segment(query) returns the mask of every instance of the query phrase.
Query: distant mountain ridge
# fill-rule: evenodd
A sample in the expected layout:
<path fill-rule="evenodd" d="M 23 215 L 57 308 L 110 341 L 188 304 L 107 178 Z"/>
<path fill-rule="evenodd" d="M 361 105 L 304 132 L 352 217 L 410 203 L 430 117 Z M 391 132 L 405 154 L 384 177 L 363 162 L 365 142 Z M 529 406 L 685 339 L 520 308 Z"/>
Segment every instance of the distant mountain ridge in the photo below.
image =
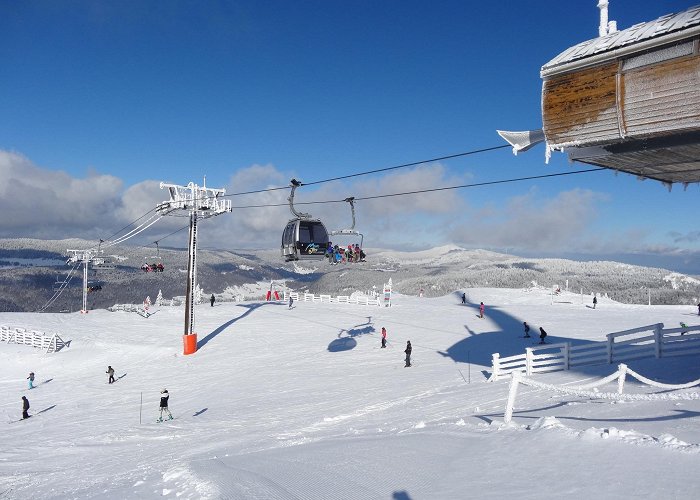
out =
<path fill-rule="evenodd" d="M 410 295 L 442 296 L 463 289 L 481 287 L 506 288 L 557 287 L 575 292 L 606 294 L 614 300 L 625 303 L 647 303 L 649 292 L 653 304 L 697 304 L 700 299 L 700 280 L 663 269 L 630 265 L 609 261 L 578 261 L 548 258 L 544 259 L 525 258 L 483 250 L 468 250 L 455 245 L 447 245 L 421 251 L 411 252 L 367 248 L 367 262 L 331 266 L 325 261 L 284 262 L 276 250 L 198 250 L 198 282 L 206 295 L 214 293 L 224 300 L 234 297 L 249 299 L 260 298 L 273 279 L 279 289 L 283 283 L 290 289 L 315 293 L 342 294 L 378 289 L 391 278 L 395 291 Z M 89 282 L 101 285 L 101 290 L 89 293 L 89 308 L 105 308 L 117 303 L 141 303 L 147 295 L 154 301 L 160 290 L 166 299 L 184 295 L 187 254 L 185 249 L 139 247 L 123 246 L 106 247 L 101 256 L 114 263 L 115 269 L 90 271 Z M 52 298 L 55 284 L 65 279 L 72 267 L 65 264 L 68 249 L 84 249 L 96 247 L 94 242 L 82 240 L 43 240 L 20 238 L 0 240 L 0 311 L 36 311 Z M 81 307 L 82 273 L 82 267 L 73 273 L 69 286 L 47 311 L 77 310 Z M 162 261 L 166 270 L 162 273 L 146 273 L 140 270 L 141 264 Z"/>

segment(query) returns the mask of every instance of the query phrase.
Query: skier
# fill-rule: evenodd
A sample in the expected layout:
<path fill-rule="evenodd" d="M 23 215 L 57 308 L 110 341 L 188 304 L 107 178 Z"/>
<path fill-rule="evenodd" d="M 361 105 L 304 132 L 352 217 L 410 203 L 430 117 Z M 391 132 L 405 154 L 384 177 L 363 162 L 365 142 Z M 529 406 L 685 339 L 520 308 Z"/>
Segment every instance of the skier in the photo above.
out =
<path fill-rule="evenodd" d="M 404 351 L 406 355 L 405 362 L 405 367 L 410 367 L 412 366 L 410 360 L 411 356 L 412 348 L 410 340 L 408 342 L 407 340 L 407 345 L 405 351 Z"/>
<path fill-rule="evenodd" d="M 215 302 L 215 298 L 214 294 L 212 294 L 210 299 L 211 307 L 213 307 Z"/>
<path fill-rule="evenodd" d="M 29 389 L 33 389 L 34 388 L 33 381 L 34 383 L 35 376 L 34 372 L 30 372 L 29 376 L 27 377 L 28 383 L 28 387 Z"/>
<path fill-rule="evenodd" d="M 482 318 L 484 317 L 484 313 L 485 307 L 483 302 L 481 302 L 480 305 L 480 318 Z"/>
<path fill-rule="evenodd" d="M 523 322 L 525 335 L 524 334 L 524 338 L 530 338 L 529 332 L 530 330 L 530 328 L 527 322 Z"/>
<path fill-rule="evenodd" d="M 387 336 L 386 328 L 384 327 L 382 327 L 381 332 L 382 337 L 381 348 L 386 348 L 386 334 Z"/>
<path fill-rule="evenodd" d="M 293 305 L 293 299 L 291 295 L 291 293 L 289 297 L 289 302 L 288 309 L 291 309 Z"/>
<path fill-rule="evenodd" d="M 698 303 L 698 314 L 700 317 L 700 303 Z"/>
<path fill-rule="evenodd" d="M 106 373 L 109 375 L 109 379 L 108 383 L 110 384 L 114 383 L 115 379 L 114 378 L 114 370 L 110 365 L 105 373 Z"/>
<path fill-rule="evenodd" d="M 685 335 L 687 333 L 687 329 L 688 327 L 684 322 L 680 322 L 680 325 L 683 330 L 681 333 L 681 335 Z"/>
<path fill-rule="evenodd" d="M 545 342 L 545 340 L 544 340 L 547 335 L 546 331 L 541 327 L 539 328 L 540 332 L 540 339 L 541 339 L 539 343 L 542 344 L 546 343 Z"/>
<path fill-rule="evenodd" d="M 597 298 L 594 294 L 593 301 L 593 307 L 595 310 L 597 303 Z"/>
<path fill-rule="evenodd" d="M 466 295 L 464 292 L 462 295 L 462 304 L 466 304 Z"/>
<path fill-rule="evenodd" d="M 30 406 L 29 402 L 26 396 L 22 396 L 23 404 L 23 410 L 22 419 L 26 419 L 30 417 L 28 414 L 28 409 L 29 411 Z"/>
<path fill-rule="evenodd" d="M 161 422 L 163 421 L 163 413 L 166 412 L 168 416 L 168 420 L 172 420 L 173 416 L 169 410 L 168 405 L 169 395 L 168 390 L 164 388 L 161 392 L 160 407 L 160 415 L 158 421 Z"/>

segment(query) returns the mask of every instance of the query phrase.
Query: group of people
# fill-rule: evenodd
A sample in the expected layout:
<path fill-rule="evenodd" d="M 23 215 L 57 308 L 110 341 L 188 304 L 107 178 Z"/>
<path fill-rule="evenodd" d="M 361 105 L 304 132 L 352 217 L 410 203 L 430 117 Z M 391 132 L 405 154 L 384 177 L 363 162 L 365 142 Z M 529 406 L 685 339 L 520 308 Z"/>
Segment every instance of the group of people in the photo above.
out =
<path fill-rule="evenodd" d="M 163 415 L 166 414 L 168 420 L 172 420 L 173 417 L 168 407 L 169 395 L 168 391 L 164 388 L 161 392 L 160 397 L 160 415 L 158 421 L 163 422 Z M 30 406 L 29 400 L 26 395 L 22 395 L 22 419 L 26 419 L 30 417 L 28 413 Z M 109 375 L 108 384 L 113 384 L 115 381 L 114 374 L 115 372 L 113 368 L 109 365 L 105 373 Z M 34 384 L 35 376 L 34 372 L 31 372 L 27 378 L 28 382 L 28 388 L 31 389 L 35 388 Z"/>
<path fill-rule="evenodd" d="M 366 256 L 364 252 L 358 244 L 351 244 L 344 248 L 337 245 L 333 245 L 332 242 L 329 242 L 324 254 L 330 264 L 334 264 L 343 263 L 364 261 Z"/>
<path fill-rule="evenodd" d="M 543 328 L 544 327 L 539 327 L 540 334 L 539 336 L 540 340 L 539 344 L 544 344 L 547 333 Z M 529 335 L 530 330 L 530 326 L 526 323 L 528 322 L 523 322 L 524 330 L 524 338 L 531 338 L 530 333 Z"/>
<path fill-rule="evenodd" d="M 164 267 L 162 263 L 157 263 L 149 264 L 145 263 L 141 266 L 141 270 L 145 272 L 162 272 L 164 271 Z"/>
<path fill-rule="evenodd" d="M 404 351 L 405 355 L 405 367 L 411 367 L 411 358 L 412 348 L 410 340 L 408 339 L 406 347 Z M 385 327 L 382 327 L 381 332 L 381 348 L 386 348 L 387 340 L 387 331 Z"/>

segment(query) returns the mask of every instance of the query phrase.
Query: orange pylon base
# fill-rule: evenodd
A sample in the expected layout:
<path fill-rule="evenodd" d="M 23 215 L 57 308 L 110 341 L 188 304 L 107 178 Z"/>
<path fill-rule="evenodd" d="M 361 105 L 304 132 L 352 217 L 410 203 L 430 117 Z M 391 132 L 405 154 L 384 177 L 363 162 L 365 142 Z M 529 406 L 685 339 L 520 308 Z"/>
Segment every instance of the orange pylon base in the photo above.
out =
<path fill-rule="evenodd" d="M 194 354 L 197 350 L 197 333 L 192 333 L 194 334 L 183 335 L 184 355 Z"/>

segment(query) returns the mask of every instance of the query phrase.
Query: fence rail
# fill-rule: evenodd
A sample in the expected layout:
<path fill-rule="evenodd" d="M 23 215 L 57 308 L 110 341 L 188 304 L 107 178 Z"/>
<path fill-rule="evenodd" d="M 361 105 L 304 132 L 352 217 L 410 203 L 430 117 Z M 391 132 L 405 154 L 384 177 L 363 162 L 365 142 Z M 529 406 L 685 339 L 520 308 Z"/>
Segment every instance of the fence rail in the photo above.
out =
<path fill-rule="evenodd" d="M 300 294 L 296 292 L 284 292 L 284 302 L 288 301 L 290 297 L 295 301 L 299 301 L 319 303 L 334 303 L 353 304 L 373 306 L 381 306 L 381 301 L 379 297 L 357 296 L 340 296 L 334 297 L 326 294 L 318 295 L 307 293 Z"/>
<path fill-rule="evenodd" d="M 538 382 L 524 377 L 521 372 L 514 372 L 510 375 L 511 381 L 504 416 L 504 423 L 511 423 L 519 384 L 574 396 L 588 397 L 594 399 L 607 399 L 621 401 L 634 401 L 645 400 L 649 401 L 687 399 L 700 399 L 700 395 L 696 392 L 688 394 L 659 393 L 643 394 L 623 394 L 625 381 L 627 374 L 646 385 L 666 390 L 677 390 L 700 386 L 700 379 L 681 384 L 669 384 L 657 382 L 641 375 L 624 364 L 619 364 L 617 371 L 612 374 L 597 381 L 578 387 L 560 386 Z M 617 380 L 617 393 L 594 391 L 588 391 L 594 388 L 601 387 Z"/>
<path fill-rule="evenodd" d="M 120 311 L 137 313 L 143 317 L 148 318 L 151 314 L 147 308 L 142 305 L 132 304 L 116 304 L 107 308 L 111 312 L 115 312 Z"/>
<path fill-rule="evenodd" d="M 607 334 L 607 341 L 573 346 L 569 342 L 525 348 L 525 353 L 501 358 L 499 353 L 492 354 L 492 371 L 489 381 L 498 380 L 515 372 L 523 372 L 527 375 L 552 371 L 564 370 L 585 365 L 606 364 L 622 361 L 652 357 L 656 358 L 700 354 L 700 325 L 681 328 L 664 329 L 663 322 L 623 331 Z"/>
<path fill-rule="evenodd" d="M 8 343 L 27 345 L 43 350 L 46 353 L 59 351 L 68 344 L 56 333 L 50 334 L 34 330 L 29 330 L 19 327 L 12 327 L 0 325 L 0 341 Z"/>

